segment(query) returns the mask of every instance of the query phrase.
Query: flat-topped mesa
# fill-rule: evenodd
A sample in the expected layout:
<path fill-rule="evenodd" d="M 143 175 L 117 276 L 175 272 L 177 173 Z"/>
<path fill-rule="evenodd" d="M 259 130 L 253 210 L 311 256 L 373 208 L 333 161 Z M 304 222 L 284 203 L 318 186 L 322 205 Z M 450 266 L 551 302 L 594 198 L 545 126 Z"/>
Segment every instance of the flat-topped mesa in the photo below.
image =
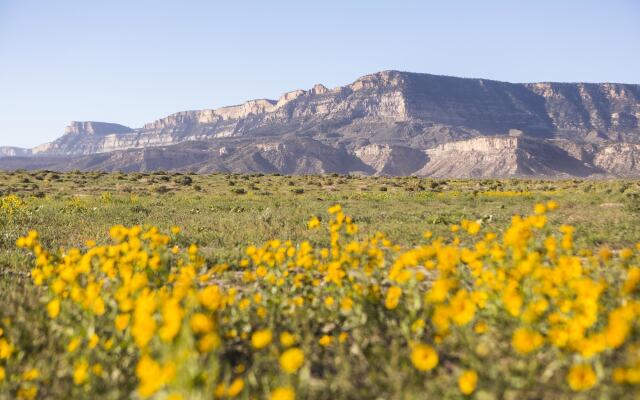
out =
<path fill-rule="evenodd" d="M 119 134 L 132 133 L 133 129 L 119 124 L 102 122 L 88 121 L 72 121 L 64 130 L 65 135 L 69 134 L 86 135 L 100 135 Z"/>
<path fill-rule="evenodd" d="M 502 176 L 506 174 L 555 176 L 561 174 L 584 176 L 610 171 L 618 175 L 628 173 L 640 176 L 640 119 L 640 85 L 607 83 L 533 83 L 527 84 L 404 72 L 390 70 L 364 76 L 347 85 L 329 89 L 320 84 L 284 93 L 276 100 L 258 99 L 227 107 L 178 112 L 134 130 L 120 125 L 95 122 L 74 122 L 66 130 L 66 135 L 42 146 L 32 149 L 29 155 L 44 155 L 74 157 L 97 155 L 87 167 L 97 168 L 95 162 L 105 159 L 103 153 L 119 152 L 140 156 L 147 148 L 158 147 L 175 149 L 166 162 L 156 161 L 165 168 L 177 168 L 172 160 L 184 151 L 199 150 L 193 156 L 200 161 L 202 146 L 209 146 L 213 156 L 204 170 L 316 173 L 327 171 L 356 171 L 384 175 L 466 176 Z M 20 154 L 19 150 L 5 149 L 2 163 Z M 113 168 L 130 169 L 129 165 L 118 160 L 119 154 L 114 153 Z M 615 142 L 634 144 L 603 151 Z M 256 148 L 266 137 L 275 148 L 270 151 L 266 145 Z M 625 162 L 615 161 L 618 151 Z M 139 168 L 149 168 L 146 160 Z M 293 137 L 306 139 L 292 142 Z"/>

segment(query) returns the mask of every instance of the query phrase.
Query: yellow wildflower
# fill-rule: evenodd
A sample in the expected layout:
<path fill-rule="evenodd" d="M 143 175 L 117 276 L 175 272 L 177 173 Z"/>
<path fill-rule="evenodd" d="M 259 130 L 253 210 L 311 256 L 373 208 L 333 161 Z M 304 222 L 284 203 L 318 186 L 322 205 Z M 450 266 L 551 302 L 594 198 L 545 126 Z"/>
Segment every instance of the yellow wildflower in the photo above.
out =
<path fill-rule="evenodd" d="M 514 333 L 512 339 L 512 345 L 518 352 L 523 354 L 527 354 L 537 349 L 542 346 L 544 342 L 544 338 L 539 333 L 529 329 L 525 328 L 518 328 Z"/>
<path fill-rule="evenodd" d="M 478 377 L 476 371 L 472 370 L 468 370 L 463 372 L 460 376 L 458 380 L 458 386 L 461 392 L 466 395 L 469 395 L 475 391 L 477 383 Z"/>
<path fill-rule="evenodd" d="M 342 211 L 341 205 L 337 204 L 333 206 L 331 206 L 328 210 L 328 212 L 331 214 L 336 214 Z"/>
<path fill-rule="evenodd" d="M 309 229 L 314 229 L 320 226 L 320 221 L 317 217 L 313 216 L 308 222 L 307 225 Z"/>
<path fill-rule="evenodd" d="M 50 317 L 53 319 L 57 318 L 60 312 L 60 300 L 58 299 L 52 299 L 47 305 L 47 311 Z"/>
<path fill-rule="evenodd" d="M 569 371 L 567 375 L 567 381 L 570 387 L 574 391 L 584 391 L 589 389 L 596 385 L 597 381 L 597 377 L 591 366 L 586 364 L 578 364 L 572 366 Z"/>
<path fill-rule="evenodd" d="M 229 386 L 226 391 L 227 396 L 231 397 L 235 397 L 243 391 L 245 384 L 244 385 L 244 380 L 241 378 L 235 378 Z"/>
<path fill-rule="evenodd" d="M 330 345 L 332 343 L 333 339 L 331 336 L 327 335 L 323 335 L 319 340 L 318 343 L 323 346 L 325 347 Z"/>
<path fill-rule="evenodd" d="M 130 314 L 119 314 L 115 319 L 114 323 L 117 330 L 122 331 L 126 329 L 128 327 L 130 319 Z"/>
<path fill-rule="evenodd" d="M 67 348 L 67 352 L 72 353 L 79 347 L 81 343 L 81 339 L 79 338 L 74 338 L 68 343 Z"/>
<path fill-rule="evenodd" d="M 79 385 L 83 384 L 87 380 L 88 374 L 88 370 L 89 366 L 87 361 L 83 360 L 79 362 L 74 366 L 73 374 L 73 378 L 74 384 Z"/>
<path fill-rule="evenodd" d="M 334 304 L 334 298 L 330 296 L 329 296 L 325 298 L 324 302 L 325 306 L 330 307 Z"/>
<path fill-rule="evenodd" d="M 13 352 L 13 346 L 4 338 L 0 338 L 0 360 L 9 358 Z"/>
<path fill-rule="evenodd" d="M 385 307 L 390 310 L 395 309 L 398 305 L 402 292 L 401 288 L 397 286 L 391 286 L 387 292 L 387 294 L 385 300 Z"/>
<path fill-rule="evenodd" d="M 453 298 L 451 299 L 450 306 L 452 316 L 452 320 L 458 325 L 462 326 L 467 324 L 473 319 L 475 314 L 476 308 L 475 304 L 471 298 L 465 290 L 459 290 Z"/>
<path fill-rule="evenodd" d="M 418 343 L 413 346 L 411 356 L 411 360 L 415 368 L 421 371 L 428 371 L 434 368 L 438 365 L 439 359 L 437 352 L 430 345 Z"/>
<path fill-rule="evenodd" d="M 198 294 L 198 299 L 201 304 L 205 307 L 210 310 L 216 310 L 220 307 L 222 298 L 222 294 L 220 289 L 218 286 L 212 285 L 213 286 L 208 286 L 200 291 Z"/>
<path fill-rule="evenodd" d="M 40 373 L 38 369 L 34 368 L 30 368 L 30 369 L 25 370 L 22 375 L 22 379 L 26 381 L 32 381 L 37 379 L 40 377 Z"/>
<path fill-rule="evenodd" d="M 207 333 L 211 332 L 214 328 L 214 324 L 212 320 L 206 315 L 202 313 L 195 313 L 190 320 L 190 324 L 191 328 L 194 333 Z"/>
<path fill-rule="evenodd" d="M 97 376 L 102 376 L 104 370 L 101 364 L 94 364 L 91 369 L 92 373 Z"/>
<path fill-rule="evenodd" d="M 99 337 L 97 334 L 93 333 L 89 338 L 88 345 L 89 349 L 93 349 L 94 348 L 98 345 L 99 341 Z"/>
<path fill-rule="evenodd" d="M 257 349 L 261 349 L 267 346 L 271 343 L 272 339 L 272 332 L 267 329 L 263 330 L 260 330 L 253 333 L 251 339 L 252 346 Z"/>
<path fill-rule="evenodd" d="M 302 350 L 298 348 L 292 348 L 287 350 L 280 356 L 279 361 L 280 366 L 284 372 L 291 374 L 297 372 L 299 368 L 303 365 L 305 359 L 304 354 Z"/>
<path fill-rule="evenodd" d="M 351 310 L 353 306 L 353 300 L 350 298 L 346 297 L 341 300 L 341 310 L 345 312 L 347 312 Z"/>
<path fill-rule="evenodd" d="M 220 344 L 220 339 L 218 335 L 214 333 L 208 333 L 202 337 L 198 342 L 198 350 L 203 353 L 207 353 L 217 348 Z"/>
<path fill-rule="evenodd" d="M 283 346 L 288 347 L 293 345 L 296 341 L 296 336 L 290 333 L 291 332 L 284 331 L 280 336 L 280 342 Z"/>
<path fill-rule="evenodd" d="M 269 399 L 272 400 L 295 400 L 295 392 L 292 388 L 288 387 L 279 387 L 277 388 L 271 392 Z"/>

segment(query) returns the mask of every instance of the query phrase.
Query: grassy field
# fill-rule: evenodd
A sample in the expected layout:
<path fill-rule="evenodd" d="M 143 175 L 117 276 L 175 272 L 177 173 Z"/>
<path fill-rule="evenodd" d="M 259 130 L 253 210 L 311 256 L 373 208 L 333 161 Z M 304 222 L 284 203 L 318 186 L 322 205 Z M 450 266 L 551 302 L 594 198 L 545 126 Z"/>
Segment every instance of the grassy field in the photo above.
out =
<path fill-rule="evenodd" d="M 315 176 L 62 173 L 20 171 L 0 174 L 0 356 L 0 398 L 128 398 L 132 396 L 162 398 L 292 398 L 408 398 L 634 398 L 640 378 L 639 294 L 632 281 L 640 230 L 640 181 L 450 180 L 338 176 Z M 612 317 L 623 313 L 623 343 L 611 342 Z M 580 337 L 557 344 L 558 319 L 568 331 L 579 329 Z M 545 220 L 512 220 L 513 216 L 531 215 L 537 203 Z M 572 262 L 582 267 L 566 276 L 557 271 Z M 434 295 L 438 281 L 448 282 L 440 300 Z M 525 260 L 533 265 L 524 273 L 514 272 Z M 549 283 L 545 275 L 562 274 L 561 282 Z M 559 250 L 550 250 L 548 236 L 556 237 Z M 130 268 L 144 282 L 131 284 Z M 534 318 L 527 311 L 545 300 Z M 141 232 L 110 228 L 141 226 Z M 559 226 L 572 225 L 576 230 L 569 234 Z M 73 278 L 65 279 L 65 267 L 74 271 Z M 568 234 L 572 244 L 562 248 Z M 88 265 L 80 261 L 90 252 Z M 495 231 L 497 240 L 485 237 Z M 113 263 L 117 272 L 106 270 Z"/>

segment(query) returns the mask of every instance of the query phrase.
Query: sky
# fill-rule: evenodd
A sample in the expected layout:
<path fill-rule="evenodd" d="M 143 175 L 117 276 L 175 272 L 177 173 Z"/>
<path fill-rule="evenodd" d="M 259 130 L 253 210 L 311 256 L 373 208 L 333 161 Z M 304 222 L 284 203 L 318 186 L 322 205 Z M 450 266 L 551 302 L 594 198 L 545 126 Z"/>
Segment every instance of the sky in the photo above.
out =
<path fill-rule="evenodd" d="M 178 111 L 221 107 L 256 98 L 277 98 L 286 91 L 311 88 L 316 82 L 332 87 L 348 84 L 362 75 L 388 69 L 519 82 L 548 81 L 640 83 L 640 0 L 446 0 L 439 1 L 367 0 L 243 0 L 225 1 L 203 0 L 119 0 L 99 1 L 77 0 L 0 0 L 0 145 L 30 147 L 61 137 L 65 126 L 72 120 L 106 121 L 136 127 Z"/>

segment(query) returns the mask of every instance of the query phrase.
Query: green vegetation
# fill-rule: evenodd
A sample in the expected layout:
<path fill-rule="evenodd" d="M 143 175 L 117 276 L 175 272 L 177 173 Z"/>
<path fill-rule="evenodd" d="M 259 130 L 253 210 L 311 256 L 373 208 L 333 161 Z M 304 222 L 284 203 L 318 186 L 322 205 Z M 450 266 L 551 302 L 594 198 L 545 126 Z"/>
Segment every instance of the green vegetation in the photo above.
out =
<path fill-rule="evenodd" d="M 339 176 L 297 176 L 216 174 L 212 175 L 157 173 L 67 173 L 18 171 L 0 174 L 0 315 L 5 336 L 11 338 L 19 364 L 37 369 L 43 381 L 37 396 L 63 398 L 74 392 L 75 397 L 125 398 L 136 388 L 137 381 L 115 374 L 108 382 L 77 389 L 67 375 L 71 366 L 58 355 L 66 353 L 67 343 L 59 341 L 68 334 L 62 324 L 51 324 L 44 302 L 46 290 L 31 283 L 30 271 L 34 264 L 34 256 L 16 246 L 16 241 L 33 229 L 38 231 L 41 245 L 52 252 L 59 248 L 87 248 L 86 240 L 96 241 L 98 245 L 108 245 L 110 226 L 156 226 L 164 233 L 176 225 L 181 231 L 172 240 L 180 249 L 196 243 L 206 266 L 228 263 L 231 268 L 217 281 L 225 288 L 225 281 L 238 283 L 239 264 L 250 244 L 258 246 L 275 238 L 299 243 L 308 240 L 318 247 L 332 245 L 325 231 L 308 229 L 309 218 L 316 215 L 325 226 L 329 207 L 339 203 L 358 226 L 358 237 L 366 238 L 383 231 L 392 242 L 408 248 L 423 242 L 423 232 L 432 231 L 434 237 L 451 235 L 451 228 L 462 220 L 479 221 L 483 231 L 501 233 L 510 225 L 514 215 L 529 215 L 535 204 L 555 200 L 561 207 L 548 215 L 548 225 L 556 227 L 566 223 L 575 227 L 574 239 L 576 248 L 609 249 L 615 253 L 622 248 L 633 248 L 640 239 L 640 181 L 459 180 Z M 359 385 L 338 387 L 316 382 L 320 389 L 307 388 L 307 395 L 322 397 L 322 392 L 353 396 Z M 121 359 L 111 361 L 132 372 L 138 358 L 123 346 Z M 514 398 L 540 398 L 541 392 L 509 392 L 502 381 L 501 393 L 492 396 L 510 394 Z M 388 387 L 381 381 L 365 381 L 365 385 L 377 385 L 389 397 L 400 389 Z M 17 392 L 3 392 L 0 382 L 0 398 L 13 398 Z M 620 395 L 619 391 L 603 391 L 602 396 Z M 431 393 L 442 396 L 446 392 L 440 387 Z M 472 243 L 471 237 L 462 237 L 462 245 Z M 253 381 L 252 386 L 264 388 L 267 384 Z M 544 397 L 562 396 L 555 393 L 544 393 Z"/>
<path fill-rule="evenodd" d="M 15 240 L 30 229 L 37 229 L 49 247 L 77 246 L 90 238 L 101 240 L 111 225 L 153 224 L 165 230 L 174 225 L 183 228 L 185 240 L 199 244 L 213 260 L 226 260 L 239 256 L 248 243 L 260 243 L 274 237 L 299 241 L 310 236 L 305 224 L 310 215 L 322 215 L 330 205 L 339 203 L 352 215 L 365 233 L 380 231 L 408 245 L 416 243 L 426 228 L 440 234 L 462 219 L 482 219 L 487 226 L 498 230 L 508 224 L 512 215 L 528 213 L 535 202 L 554 199 L 563 206 L 552 218 L 576 226 L 581 240 L 592 247 L 606 244 L 613 247 L 629 246 L 640 238 L 640 181 L 620 181 L 466 180 L 439 180 L 408 177 L 404 178 L 333 176 L 215 175 L 191 175 L 156 173 L 109 174 L 95 173 L 14 172 L 0 174 L 0 196 L 16 195 L 25 202 L 25 208 L 11 219 L 3 213 L 0 262 L 5 270 L 26 272 L 24 255 L 15 249 Z"/>

